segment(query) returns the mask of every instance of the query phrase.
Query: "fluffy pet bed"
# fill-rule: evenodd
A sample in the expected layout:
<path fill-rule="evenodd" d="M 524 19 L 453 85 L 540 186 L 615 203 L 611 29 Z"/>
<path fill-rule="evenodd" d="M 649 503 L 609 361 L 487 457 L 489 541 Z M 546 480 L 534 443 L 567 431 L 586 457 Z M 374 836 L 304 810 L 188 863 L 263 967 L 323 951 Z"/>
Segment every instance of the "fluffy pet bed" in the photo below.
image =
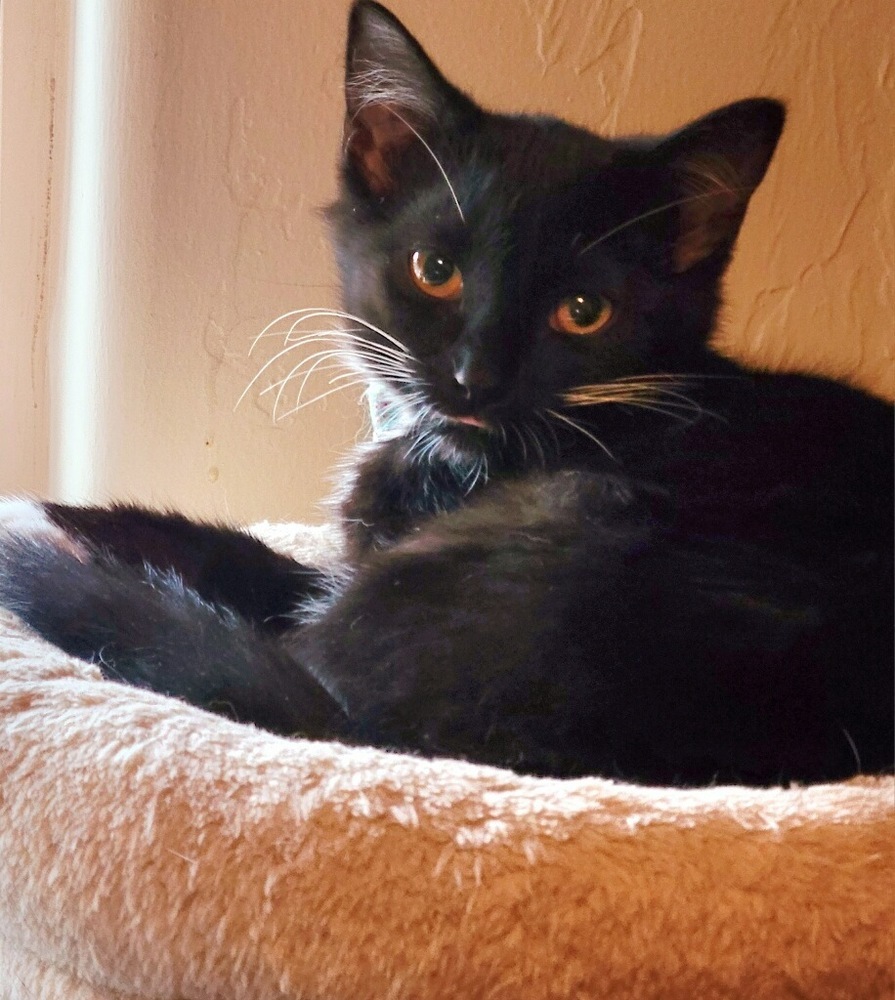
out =
<path fill-rule="evenodd" d="M 547 781 L 453 761 L 432 762 L 375 750 L 280 739 L 153 694 L 104 681 L 96 669 L 47 647 L 8 616 L 0 620 L 0 997 L 4 1000 L 472 1000 L 622 998 L 675 1000 L 892 997 L 894 785 L 891 778 L 791 789 L 716 788 L 692 791 L 638 788 L 603 780 Z M 320 558 L 328 540 L 315 532 L 267 528 L 267 536 L 290 550 Z"/>

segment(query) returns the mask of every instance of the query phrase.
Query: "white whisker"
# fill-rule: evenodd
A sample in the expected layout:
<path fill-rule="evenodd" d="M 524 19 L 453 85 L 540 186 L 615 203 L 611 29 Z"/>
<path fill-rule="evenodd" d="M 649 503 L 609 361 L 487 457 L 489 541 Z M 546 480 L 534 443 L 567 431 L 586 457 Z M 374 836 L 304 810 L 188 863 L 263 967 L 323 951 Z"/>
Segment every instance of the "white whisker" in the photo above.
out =
<path fill-rule="evenodd" d="M 856 744 L 848 730 L 844 727 L 840 727 L 850 747 L 857 766 L 857 773 L 863 773 L 863 768 L 861 758 Z"/>
<path fill-rule="evenodd" d="M 345 319 L 359 324 L 364 328 L 376 333 L 391 343 L 406 355 L 410 354 L 405 345 L 393 336 L 371 323 L 353 314 L 340 310 L 319 307 L 297 310 L 290 315 L 304 314 L 292 325 L 296 326 L 307 319 L 316 318 L 332 318 Z"/>
<path fill-rule="evenodd" d="M 577 254 L 581 256 L 618 233 L 648 218 L 684 204 L 745 190 L 751 190 L 746 188 L 729 188 L 725 187 L 720 190 L 714 190 L 674 200 L 640 214 L 616 226 L 584 246 Z"/>
<path fill-rule="evenodd" d="M 446 171 L 433 149 L 414 127 L 393 108 L 389 108 L 392 114 L 396 117 L 413 133 L 430 155 L 438 168 L 450 192 L 453 201 L 462 222 L 466 226 L 466 220 L 458 198 L 453 185 L 450 180 Z"/>
<path fill-rule="evenodd" d="M 248 393 L 265 372 L 279 360 L 286 355 L 297 349 L 300 345 L 296 344 L 292 344 L 277 353 L 263 365 L 247 385 L 236 401 L 234 409 L 238 408 L 242 401 Z"/>
<path fill-rule="evenodd" d="M 295 367 L 282 378 L 270 384 L 258 393 L 259 397 L 263 396 L 276 390 L 285 385 L 298 375 L 298 367 Z M 318 373 L 328 371 L 337 370 L 342 371 L 342 365 L 330 364 L 332 365 L 323 365 L 317 369 Z M 343 373 L 356 377 L 356 373 Z M 339 375 L 334 378 L 340 378 Z"/>
<path fill-rule="evenodd" d="M 519 440 L 522 448 L 522 458 L 523 462 L 527 462 L 528 456 L 528 449 L 525 437 L 520 429 L 517 425 L 513 424 L 512 428 Z"/>
<path fill-rule="evenodd" d="M 405 372 L 371 364 L 370 369 L 376 376 L 384 380 L 403 383 L 410 385 L 415 384 L 416 380 L 412 374 Z M 366 376 L 368 372 L 352 368 L 350 370 L 342 372 L 342 374 L 335 376 L 331 380 L 332 383 L 359 375 Z"/>
<path fill-rule="evenodd" d="M 357 356 L 363 356 L 366 361 L 375 359 L 377 363 L 393 365 L 402 370 L 407 370 L 407 361 L 412 360 L 409 355 L 405 357 L 392 348 L 372 342 L 365 338 L 354 337 L 348 338 L 342 338 L 337 335 L 327 336 L 315 335 L 301 338 L 291 343 L 291 347 L 301 347 L 317 343 L 330 344 L 344 342 L 339 346 L 328 348 L 340 352 L 347 359 Z"/>
<path fill-rule="evenodd" d="M 553 442 L 554 452 L 558 455 L 561 449 L 556 431 L 552 423 L 541 410 L 536 410 L 534 414 L 535 417 L 542 422 L 549 432 Z"/>
<path fill-rule="evenodd" d="M 488 481 L 488 463 L 486 453 L 480 453 L 477 457 L 473 465 L 464 477 L 461 484 L 468 496 L 476 486 L 480 480 Z"/>
<path fill-rule="evenodd" d="M 261 339 L 280 338 L 284 338 L 284 343 L 292 343 L 292 332 L 297 328 L 298 324 L 294 322 L 285 333 L 281 330 L 274 330 L 272 329 L 267 332 L 253 336 L 253 343 L 257 343 Z M 338 328 L 327 327 L 314 330 L 307 331 L 301 336 L 324 335 L 331 335 L 335 333 L 343 333 L 360 332 L 363 328 L 360 327 Z"/>
<path fill-rule="evenodd" d="M 342 310 L 314 307 L 289 311 L 265 326 L 252 342 L 250 354 L 262 337 L 273 336 L 272 328 L 285 320 L 293 320 L 284 338 L 284 346 L 263 364 L 247 385 L 236 401 L 237 408 L 248 393 L 273 366 L 294 351 L 317 344 L 323 345 L 321 350 L 314 351 L 301 359 L 286 375 L 261 390 L 260 395 L 276 392 L 273 408 L 274 419 L 281 419 L 278 415 L 285 390 L 294 379 L 302 378 L 296 396 L 297 404 L 285 416 L 336 391 L 367 382 L 372 378 L 408 386 L 417 381 L 409 365 L 415 360 L 403 343 L 375 325 Z M 311 377 L 340 367 L 348 370 L 328 380 L 330 389 L 306 403 L 301 400 Z M 360 325 L 348 328 L 316 329 L 296 335 L 296 331 L 304 324 L 319 318 L 346 320 Z M 384 344 L 359 335 L 363 330 L 381 337 Z"/>
<path fill-rule="evenodd" d="M 693 419 L 699 416 L 709 416 L 724 422 L 724 417 L 703 407 L 693 398 L 677 390 L 685 386 L 691 381 L 702 376 L 658 374 L 654 376 L 646 375 L 621 377 L 608 382 L 579 386 L 563 394 L 562 399 L 567 406 L 578 407 L 612 404 L 635 407 L 660 413 L 687 423 L 685 414 L 690 414 Z"/>
<path fill-rule="evenodd" d="M 328 360 L 335 356 L 339 356 L 341 352 L 337 350 L 333 349 L 318 352 L 302 358 L 300 362 L 292 368 L 288 374 L 283 378 L 269 385 L 258 393 L 263 396 L 283 384 L 288 382 L 299 373 L 302 368 L 307 364 L 318 360 L 321 362 Z M 312 368 L 316 367 L 316 363 Z"/>
<path fill-rule="evenodd" d="M 300 405 L 303 393 L 313 373 L 330 358 L 331 352 L 319 352 L 321 356 L 311 364 L 307 371 L 304 373 L 302 381 L 296 394 L 296 405 Z M 290 376 L 287 380 L 281 387 L 277 395 L 274 407 L 274 412 L 276 415 L 283 392 L 285 391 L 286 385 L 291 379 L 291 372 Z M 303 360 L 297 368 L 296 374 L 306 362 Z M 347 388 L 347 385 L 338 388 Z M 355 376 L 357 380 L 361 376 Z"/>
<path fill-rule="evenodd" d="M 693 423 L 696 417 L 692 415 L 694 412 L 692 408 L 680 408 L 691 413 L 689 419 L 681 413 L 675 412 L 671 409 L 659 405 L 646 403 L 629 399 L 624 399 L 617 401 L 619 405 L 632 407 L 657 413 L 679 421 L 685 424 Z M 666 404 L 670 407 L 671 404 Z"/>
<path fill-rule="evenodd" d="M 261 332 L 254 337 L 247 353 L 251 355 L 259 341 L 266 337 L 273 328 L 282 321 L 290 317 L 300 313 L 304 310 L 290 310 L 271 321 L 263 328 Z"/>
<path fill-rule="evenodd" d="M 525 422 L 523 426 L 530 436 L 533 444 L 539 456 L 540 463 L 542 468 L 546 469 L 547 465 L 546 453 L 535 428 L 532 424 Z"/>
<path fill-rule="evenodd" d="M 366 380 L 359 378 L 355 383 L 346 383 L 319 394 L 311 399 L 296 405 L 276 419 L 282 420 L 307 407 L 318 402 L 323 399 L 336 393 L 352 387 L 356 385 L 364 385 Z"/>
<path fill-rule="evenodd" d="M 615 457 L 609 449 L 594 435 L 588 431 L 578 422 L 570 418 L 551 409 L 545 409 L 544 412 L 555 419 L 567 425 L 592 441 L 613 461 L 617 461 Z"/>

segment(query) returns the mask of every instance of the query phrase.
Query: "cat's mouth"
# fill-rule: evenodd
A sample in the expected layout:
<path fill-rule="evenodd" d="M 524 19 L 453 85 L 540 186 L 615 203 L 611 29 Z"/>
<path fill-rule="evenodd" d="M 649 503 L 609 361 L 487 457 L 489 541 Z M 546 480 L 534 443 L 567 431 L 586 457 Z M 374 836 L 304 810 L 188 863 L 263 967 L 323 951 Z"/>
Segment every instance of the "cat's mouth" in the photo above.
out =
<path fill-rule="evenodd" d="M 490 424 L 482 418 L 476 416 L 470 415 L 455 416 L 447 415 L 446 418 L 450 423 L 460 424 L 486 430 L 490 430 Z"/>

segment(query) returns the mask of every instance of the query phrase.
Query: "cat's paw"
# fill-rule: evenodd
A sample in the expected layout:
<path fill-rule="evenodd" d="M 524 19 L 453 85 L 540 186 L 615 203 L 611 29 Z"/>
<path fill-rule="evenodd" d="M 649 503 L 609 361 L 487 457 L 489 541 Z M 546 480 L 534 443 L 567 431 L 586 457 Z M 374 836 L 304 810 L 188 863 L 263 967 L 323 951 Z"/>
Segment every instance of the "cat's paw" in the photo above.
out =
<path fill-rule="evenodd" d="M 85 563 L 90 557 L 89 550 L 75 538 L 54 522 L 39 501 L 25 498 L 10 497 L 0 499 L 0 546 L 6 547 L 10 544 L 14 545 L 18 542 L 34 543 L 66 552 Z"/>

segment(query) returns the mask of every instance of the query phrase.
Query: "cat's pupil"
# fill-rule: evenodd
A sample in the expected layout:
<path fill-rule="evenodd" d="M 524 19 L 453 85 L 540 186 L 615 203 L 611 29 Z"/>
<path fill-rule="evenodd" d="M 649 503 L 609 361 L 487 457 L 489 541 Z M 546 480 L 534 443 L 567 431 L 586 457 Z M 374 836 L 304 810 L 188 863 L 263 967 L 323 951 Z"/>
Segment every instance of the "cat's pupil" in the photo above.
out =
<path fill-rule="evenodd" d="M 448 257 L 432 253 L 423 255 L 420 268 L 423 279 L 429 284 L 437 286 L 442 285 L 450 280 L 456 269 L 454 262 Z"/>
<path fill-rule="evenodd" d="M 583 328 L 591 325 L 599 319 L 602 308 L 602 304 L 584 296 L 575 296 L 566 301 L 569 315 L 575 325 Z"/>

